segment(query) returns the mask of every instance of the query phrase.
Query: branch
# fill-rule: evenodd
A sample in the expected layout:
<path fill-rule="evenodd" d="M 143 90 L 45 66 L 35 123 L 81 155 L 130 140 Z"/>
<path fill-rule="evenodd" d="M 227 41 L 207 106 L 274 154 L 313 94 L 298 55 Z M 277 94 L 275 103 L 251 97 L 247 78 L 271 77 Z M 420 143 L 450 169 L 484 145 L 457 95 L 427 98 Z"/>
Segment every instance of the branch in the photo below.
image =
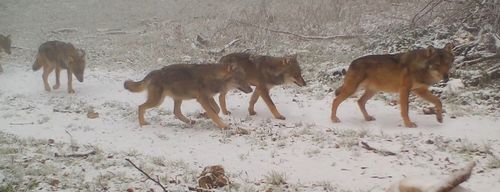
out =
<path fill-rule="evenodd" d="M 476 59 L 468 61 L 465 61 L 459 64 L 457 67 L 458 68 L 466 67 L 471 65 L 486 61 L 490 60 L 499 59 L 500 59 L 500 55 L 498 54 L 494 55 L 485 57 L 483 57 Z"/>
<path fill-rule="evenodd" d="M 11 123 L 8 125 L 32 125 L 35 123 L 33 122 L 28 122 L 24 123 Z"/>
<path fill-rule="evenodd" d="M 362 147 L 363 148 L 374 152 L 377 153 L 381 154 L 385 156 L 392 156 L 397 154 L 393 152 L 380 150 L 372 147 L 367 143 L 363 141 L 361 141 Z"/>
<path fill-rule="evenodd" d="M 225 45 L 224 46 L 224 47 L 219 50 L 209 50 L 208 52 L 212 54 L 216 54 L 224 52 L 226 49 L 232 46 L 237 42 L 240 41 L 240 38 L 237 38 L 233 40 Z"/>
<path fill-rule="evenodd" d="M 304 39 L 321 40 L 341 39 L 349 39 L 368 36 L 371 36 L 366 34 L 350 35 L 344 35 L 324 36 L 310 36 L 298 34 L 292 32 L 274 29 L 245 22 L 241 21 L 233 20 L 236 22 L 240 24 L 256 28 L 264 30 L 271 32 L 289 35 L 297 37 Z"/>
<path fill-rule="evenodd" d="M 85 158 L 91 155 L 94 155 L 98 152 L 94 151 L 89 151 L 91 152 L 80 154 L 74 154 L 64 155 L 64 157 L 74 157 L 78 158 L 81 157 Z"/>
<path fill-rule="evenodd" d="M 131 164 L 138 170 L 143 174 L 149 179 L 156 183 L 158 185 L 162 188 L 164 192 L 168 192 L 168 190 L 160 183 L 159 179 L 157 180 L 154 179 L 141 169 L 133 163 L 130 159 L 126 158 L 125 160 L 129 162 Z"/>
<path fill-rule="evenodd" d="M 445 0 L 431 0 L 418 12 L 417 12 L 411 20 L 411 25 L 414 26 L 415 26 L 415 23 L 430 12 L 434 10 L 434 8 L 443 2 Z M 429 7 L 432 4 L 433 2 L 434 4 L 430 7 Z M 425 11 L 426 9 L 428 10 L 427 11 Z M 423 12 L 425 13 L 422 13 Z"/>

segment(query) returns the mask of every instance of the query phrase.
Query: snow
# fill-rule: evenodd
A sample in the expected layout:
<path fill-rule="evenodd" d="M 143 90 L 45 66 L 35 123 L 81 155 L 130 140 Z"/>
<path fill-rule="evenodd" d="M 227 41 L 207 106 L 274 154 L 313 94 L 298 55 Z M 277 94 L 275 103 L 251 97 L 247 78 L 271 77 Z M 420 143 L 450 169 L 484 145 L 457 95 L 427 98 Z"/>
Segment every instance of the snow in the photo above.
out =
<path fill-rule="evenodd" d="M 84 83 L 74 83 L 76 94 L 68 95 L 63 85 L 59 90 L 44 92 L 40 72 L 30 72 L 25 64 L 11 64 L 4 67 L 10 72 L 0 75 L 0 80 L 5 86 L 0 87 L 0 98 L 2 102 L 0 116 L 0 131 L 14 134 L 26 138 L 53 139 L 57 141 L 68 141 L 68 131 L 76 143 L 98 146 L 105 151 L 124 152 L 137 151 L 144 155 L 159 156 L 174 160 L 181 159 L 191 165 L 201 166 L 219 164 L 234 173 L 244 172 L 250 181 L 258 181 L 271 170 L 277 170 L 286 173 L 289 183 L 311 184 L 320 181 L 332 181 L 344 188 L 366 190 L 375 187 L 381 190 L 393 180 L 407 174 L 424 173 L 434 169 L 423 162 L 412 162 L 404 161 L 399 165 L 400 157 L 385 157 L 360 149 L 336 148 L 334 143 L 339 143 L 342 138 L 335 138 L 330 130 L 365 130 L 374 135 L 362 139 L 376 147 L 397 152 L 402 146 L 396 143 L 381 141 L 377 137 L 432 137 L 459 138 L 474 143 L 490 142 L 495 153 L 498 153 L 500 133 L 498 119 L 472 116 L 453 119 L 445 117 L 443 124 L 439 124 L 433 116 L 427 116 L 413 110 L 410 115 L 419 127 L 415 129 L 402 128 L 398 107 L 389 106 L 378 100 L 369 101 L 366 108 L 378 119 L 373 122 L 364 122 L 355 101 L 351 99 L 340 106 L 339 113 L 342 123 L 334 124 L 329 121 L 331 98 L 313 99 L 306 94 L 293 94 L 287 89 L 297 89 L 292 87 L 273 89 L 272 96 L 279 110 L 287 117 L 286 121 L 272 119 L 272 115 L 261 101 L 256 105 L 257 116 L 248 116 L 246 108 L 250 95 L 235 91 L 228 96 L 228 106 L 232 116 L 222 116 L 223 120 L 230 123 L 233 128 L 240 127 L 250 130 L 250 136 L 231 135 L 231 131 L 221 131 L 209 120 L 197 118 L 202 108 L 194 101 L 183 102 L 182 110 L 187 116 L 196 120 L 197 124 L 192 126 L 175 119 L 172 114 L 172 101 L 167 99 L 159 108 L 149 111 L 145 116 L 153 124 L 142 128 L 137 125 L 136 107 L 144 101 L 145 94 L 130 93 L 121 86 L 125 78 L 116 78 L 129 75 L 135 79 L 142 78 L 132 71 L 110 72 L 88 71 Z M 468 184 L 472 188 L 489 190 L 500 186 L 494 177 L 490 178 L 483 174 L 474 175 Z M 87 119 L 84 110 L 91 106 L 101 115 L 96 119 Z M 490 184 L 479 186 L 473 185 L 475 180 L 479 181 L 490 180 Z M 391 179 L 373 179 L 372 176 L 391 176 Z M 451 154 L 440 154 L 453 157 L 450 161 L 462 162 Z M 65 110 L 69 113 L 54 112 L 54 109 Z M 492 170 L 489 174 L 498 173 L 498 170 Z"/>
<path fill-rule="evenodd" d="M 494 164 L 500 155 L 500 130 L 498 107 L 485 105 L 475 94 L 488 92 L 483 90 L 467 93 L 463 82 L 458 79 L 451 80 L 444 89 L 446 94 L 463 93 L 469 95 L 468 106 L 459 107 L 443 98 L 444 123 L 438 123 L 434 115 L 425 115 L 421 112 L 422 102 L 416 101 L 410 104 L 410 117 L 419 127 L 412 129 L 403 127 L 398 105 L 392 106 L 385 100 L 398 99 L 397 95 L 382 95 L 368 101 L 366 108 L 376 121 L 365 122 L 354 98 L 350 98 L 340 105 L 337 115 L 342 123 L 332 123 L 329 118 L 333 92 L 341 81 L 341 76 L 332 77 L 331 73 L 345 69 L 354 58 L 373 52 L 382 53 L 381 47 L 363 51 L 361 41 L 308 41 L 233 25 L 225 20 L 230 17 L 237 17 L 243 1 L 224 5 L 214 11 L 198 1 L 196 6 L 183 2 L 173 3 L 167 0 L 147 2 L 129 1 L 49 1 L 40 4 L 22 1 L 0 2 L 0 33 L 12 33 L 14 48 L 11 55 L 0 58 L 4 71 L 0 76 L 0 182 L 0 189 L 6 183 L 39 181 L 38 191 L 104 191 L 124 191 L 130 188 L 140 191 L 161 189 L 128 164 L 123 158 L 129 158 L 152 174 L 159 176 L 171 191 L 186 191 L 186 186 L 196 186 L 195 178 L 207 166 L 220 164 L 224 167 L 229 178 L 238 188 L 222 189 L 237 191 L 264 191 L 271 187 L 277 191 L 385 191 L 392 183 L 409 176 L 425 177 L 446 175 L 472 160 L 478 162 L 471 178 L 461 186 L 476 191 L 496 191 L 500 186 L 500 169 Z M 291 85 L 272 88 L 271 95 L 278 109 L 287 119 L 276 121 L 261 99 L 256 104 L 257 116 L 249 116 L 247 110 L 250 95 L 234 90 L 227 97 L 228 107 L 232 115 L 220 115 L 223 121 L 230 124 L 233 129 L 222 132 L 211 120 L 200 117 L 203 108 L 194 100 L 183 102 L 182 111 L 189 118 L 197 121 L 194 125 L 184 124 L 173 116 L 173 101 L 167 98 L 162 105 L 147 112 L 145 117 L 152 125 L 139 127 L 136 108 L 145 101 L 146 93 L 131 93 L 122 87 L 126 79 L 140 80 L 150 71 L 172 63 L 185 62 L 216 61 L 221 55 L 211 55 L 205 50 L 191 48 L 191 38 L 199 34 L 205 35 L 211 44 L 207 49 L 216 51 L 238 36 L 242 40 L 225 52 L 249 50 L 258 53 L 280 55 L 298 52 L 304 76 L 308 84 L 305 88 Z M 88 59 L 84 82 L 72 81 L 76 94 L 67 94 L 66 72 L 61 77 L 61 89 L 45 92 L 40 71 L 32 72 L 31 67 L 37 46 L 44 41 L 56 39 L 70 42 L 86 50 Z M 377 30 L 381 22 L 390 23 L 389 19 L 368 14 L 362 16 L 370 22 L 357 26 L 364 29 Z M 274 172 L 285 174 L 287 185 L 274 187 L 265 177 Z M 339 23 L 329 24 L 339 31 L 322 31 L 326 34 L 358 33 L 355 28 Z M 96 149 L 98 154 L 83 158 L 56 158 L 54 154 L 84 153 Z M 362 141 L 377 149 L 392 152 L 396 155 L 386 155 L 361 148 Z M 90 119 L 86 117 L 88 108 L 100 114 L 98 118 Z M 61 186 L 51 186 L 47 178 L 61 180 Z M 249 135 L 240 135 L 234 130 L 238 127 L 248 130 Z M 52 33 L 58 29 L 76 29 L 71 32 Z M 54 84 L 54 72 L 49 78 L 50 85 Z M 248 19 L 252 19 L 254 12 L 250 9 Z M 55 144 L 47 144 L 47 139 L 53 139 Z M 121 34 L 106 34 L 106 32 L 125 32 Z M 277 11 L 296 14 L 292 10 Z M 303 20 L 294 21 L 298 27 Z M 497 101 L 489 96 L 488 101 Z M 399 46 L 390 51 L 400 50 Z"/>

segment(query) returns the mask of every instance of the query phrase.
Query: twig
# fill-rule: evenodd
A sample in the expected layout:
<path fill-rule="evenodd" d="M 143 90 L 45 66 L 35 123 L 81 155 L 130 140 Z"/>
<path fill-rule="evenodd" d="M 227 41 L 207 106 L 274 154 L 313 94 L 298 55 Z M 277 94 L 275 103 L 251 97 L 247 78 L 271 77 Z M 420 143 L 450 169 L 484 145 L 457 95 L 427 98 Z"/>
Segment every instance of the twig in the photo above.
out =
<path fill-rule="evenodd" d="M 208 53 L 215 54 L 223 53 L 226 49 L 232 46 L 237 42 L 240 41 L 240 38 L 237 38 L 224 45 L 224 47 L 219 50 L 209 50 Z"/>
<path fill-rule="evenodd" d="M 74 111 L 66 110 L 62 110 L 54 108 L 53 111 L 53 112 L 66 113 L 81 113 L 84 111 L 78 110 Z"/>
<path fill-rule="evenodd" d="M 498 54 L 495 55 L 486 57 L 483 57 L 476 59 L 468 61 L 465 61 L 459 64 L 457 67 L 458 68 L 466 67 L 474 64 L 490 60 L 499 59 L 500 59 L 500 55 Z"/>
<path fill-rule="evenodd" d="M 62 28 L 58 29 L 51 31 L 51 33 L 67 33 L 76 32 L 79 30 L 76 28 Z"/>
<path fill-rule="evenodd" d="M 381 154 L 385 156 L 392 156 L 397 154 L 393 152 L 380 150 L 372 147 L 367 143 L 363 141 L 361 141 L 362 147 L 363 148 L 374 152 L 377 153 Z"/>
<path fill-rule="evenodd" d="M 126 158 L 125 160 L 129 162 L 131 164 L 138 170 L 143 174 L 149 179 L 156 183 L 158 185 L 162 188 L 164 192 L 168 192 L 168 190 L 161 184 L 159 180 L 158 181 L 154 179 L 141 169 L 133 163 L 130 159 Z"/>
<path fill-rule="evenodd" d="M 78 158 L 79 157 L 83 157 L 85 158 L 89 156 L 90 155 L 95 155 L 97 152 L 93 150 L 93 151 L 87 153 L 79 154 L 71 154 L 63 156 L 65 157 L 74 157 Z"/>
<path fill-rule="evenodd" d="M 249 26 L 253 27 L 272 32 L 277 33 L 289 35 L 298 37 L 303 39 L 322 40 L 341 39 L 350 39 L 354 38 L 370 36 L 370 35 L 365 34 L 349 35 L 344 35 L 324 36 L 314 36 L 302 35 L 294 33 L 288 31 L 273 29 L 266 27 L 253 24 L 241 21 L 233 20 L 236 22 L 240 24 Z"/>
<path fill-rule="evenodd" d="M 416 22 L 426 15 L 430 12 L 434 10 L 434 8 L 443 2 L 445 1 L 443 0 L 431 0 L 418 12 L 417 12 L 411 20 L 411 26 L 415 26 Z M 434 4 L 431 6 L 429 5 Z M 428 8 L 430 9 L 427 9 Z M 425 11 L 426 10 L 428 11 Z M 422 13 L 423 12 L 425 13 Z"/>
<path fill-rule="evenodd" d="M 32 125 L 35 123 L 33 122 L 29 122 L 25 123 L 10 123 L 10 125 Z"/>

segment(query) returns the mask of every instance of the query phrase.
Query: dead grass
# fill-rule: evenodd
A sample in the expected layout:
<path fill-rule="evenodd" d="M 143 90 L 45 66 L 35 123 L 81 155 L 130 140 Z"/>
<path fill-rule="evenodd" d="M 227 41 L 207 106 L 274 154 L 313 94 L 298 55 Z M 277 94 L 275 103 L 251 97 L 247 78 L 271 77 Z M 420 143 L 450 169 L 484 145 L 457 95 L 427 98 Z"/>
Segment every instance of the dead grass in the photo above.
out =
<path fill-rule="evenodd" d="M 274 171 L 275 170 L 271 171 L 266 175 L 265 174 L 265 179 L 266 183 L 273 185 L 279 185 L 286 184 L 286 174 L 282 172 Z"/>

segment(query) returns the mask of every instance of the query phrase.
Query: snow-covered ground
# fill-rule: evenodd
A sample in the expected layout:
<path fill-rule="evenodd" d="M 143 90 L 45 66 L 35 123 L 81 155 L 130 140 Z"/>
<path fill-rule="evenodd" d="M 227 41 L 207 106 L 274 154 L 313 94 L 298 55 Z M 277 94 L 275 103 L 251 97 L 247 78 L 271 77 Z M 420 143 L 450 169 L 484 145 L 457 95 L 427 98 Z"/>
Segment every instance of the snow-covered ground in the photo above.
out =
<path fill-rule="evenodd" d="M 499 170 L 486 168 L 491 159 L 488 153 L 498 154 L 500 147 L 500 124 L 497 119 L 486 117 L 461 117 L 453 119 L 446 117 L 443 124 L 436 122 L 434 116 L 423 115 L 416 111 L 411 111 L 411 116 L 420 128 L 410 129 L 402 127 L 398 109 L 377 100 L 370 101 L 366 107 L 378 119 L 373 122 L 364 122 L 354 99 L 350 99 L 339 108 L 339 115 L 343 122 L 333 125 L 329 120 L 331 98 L 315 99 L 297 89 L 293 92 L 278 86 L 272 93 L 276 104 L 287 120 L 275 120 L 262 102 L 256 104 L 257 116 L 248 116 L 246 107 L 250 95 L 235 91 L 228 98 L 228 106 L 233 115 L 221 117 L 235 128 L 240 127 L 250 131 L 250 135 L 237 135 L 233 130 L 221 131 L 209 120 L 200 118 L 201 107 L 194 101 L 184 102 L 182 108 L 185 114 L 198 122 L 193 126 L 184 124 L 172 115 L 173 102 L 167 99 L 159 108 L 150 111 L 145 115 L 153 124 L 142 128 L 138 126 L 136 109 L 145 99 L 144 94 L 130 93 L 121 86 L 126 78 L 140 79 L 143 75 L 128 71 L 103 72 L 91 70 L 87 71 L 84 83 L 74 83 L 76 94 L 68 95 L 64 86 L 52 92 L 44 92 L 40 72 L 31 72 L 28 64 L 11 63 L 5 66 L 6 72 L 0 76 L 0 98 L 2 102 L 0 116 L 0 131 L 13 134 L 23 138 L 52 139 L 58 142 L 74 143 L 96 146 L 107 152 L 128 153 L 135 151 L 142 155 L 162 157 L 167 160 L 180 160 L 195 168 L 216 164 L 221 164 L 230 172 L 250 183 L 260 182 L 270 171 L 278 171 L 286 174 L 288 184 L 311 185 L 321 182 L 330 182 L 344 189 L 365 191 L 369 190 L 380 191 L 394 180 L 408 175 L 445 174 L 453 168 L 459 168 L 472 159 L 480 162 L 470 181 L 463 185 L 479 191 L 492 191 L 499 186 Z M 384 156 L 359 147 L 359 141 L 365 141 L 373 147 L 394 152 L 396 156 Z M 87 119 L 85 110 L 92 108 L 101 115 L 96 119 Z"/>
<path fill-rule="evenodd" d="M 335 89 L 316 80 L 311 66 L 322 67 L 324 62 L 345 63 L 357 56 L 349 46 L 335 43 L 302 42 L 291 50 L 302 50 L 301 58 L 308 85 L 302 89 L 293 85 L 274 88 L 271 92 L 278 109 L 287 119 L 275 120 L 261 99 L 256 106 L 257 116 L 249 116 L 247 110 L 250 95 L 234 90 L 227 99 L 231 116 L 221 115 L 222 119 L 234 128 L 227 131 L 221 131 L 210 120 L 200 117 L 202 109 L 196 101 L 183 102 L 182 109 L 186 116 L 197 121 L 195 125 L 187 125 L 174 118 L 172 100 L 168 99 L 159 107 L 148 111 L 145 116 L 151 125 L 140 128 L 137 119 L 137 106 L 145 101 L 145 93 L 130 93 L 122 87 L 126 79 L 140 80 L 150 70 L 182 60 L 197 61 L 212 57 L 190 45 L 190 40 L 174 40 L 170 35 L 176 33 L 176 28 L 166 32 L 156 29 L 157 25 L 178 21 L 162 21 L 164 16 L 157 7 L 150 12 L 142 14 L 141 9 L 131 8 L 131 18 L 127 20 L 118 19 L 100 20 L 91 19 L 105 13 L 98 12 L 109 9 L 114 14 L 127 14 L 105 6 L 98 6 L 95 17 L 89 9 L 77 18 L 61 19 L 51 23 L 51 18 L 63 18 L 57 14 L 44 18 L 36 18 L 38 22 L 28 22 L 35 15 L 20 15 L 0 18 L 14 35 L 13 54 L 0 59 L 5 72 L 0 75 L 0 187 L 9 184 L 45 191 L 104 191 L 123 191 L 129 189 L 145 191 L 152 187 L 156 192 L 162 190 L 142 175 L 125 161 L 127 157 L 153 175 L 157 175 L 170 190 L 185 191 L 188 186 L 196 186 L 196 178 L 205 166 L 220 164 L 224 166 L 233 185 L 222 190 L 243 191 L 264 191 L 271 188 L 275 191 L 383 191 L 393 182 L 407 176 L 446 175 L 470 161 L 478 161 L 472 176 L 463 186 L 474 191 L 497 191 L 500 187 L 500 128 L 498 110 L 494 110 L 492 115 L 478 116 L 473 114 L 486 114 L 480 106 L 466 111 L 444 104 L 445 114 L 444 123 L 438 123 L 433 115 L 424 115 L 419 108 L 412 108 L 409 115 L 419 128 L 411 129 L 403 128 L 398 105 L 392 106 L 377 98 L 368 101 L 367 110 L 378 120 L 370 122 L 364 121 L 354 98 L 350 98 L 340 106 L 338 115 L 343 123 L 333 124 L 329 118 L 333 93 L 326 93 L 324 87 Z M 86 50 L 89 58 L 84 82 L 72 81 L 76 94 L 67 94 L 65 71 L 61 76 L 61 89 L 50 92 L 44 91 L 40 71 L 32 72 L 31 66 L 38 43 L 49 39 L 60 39 L 73 42 Z M 16 9 L 44 13 L 44 10 L 23 1 L 17 4 L 13 0 L 0 7 L 11 12 Z M 75 11 L 78 6 L 95 6 L 80 2 L 70 3 L 66 2 L 59 6 L 68 6 L 68 11 Z M 123 28 L 124 34 L 103 34 L 99 29 Z M 63 28 L 76 28 L 76 32 L 64 33 L 42 33 Z M 97 151 L 85 158 L 65 157 L 71 154 L 83 154 L 90 151 Z M 89 108 L 100 114 L 96 119 L 86 118 Z M 279 52 L 291 42 L 284 42 L 268 52 Z M 272 180 L 284 176 L 287 184 L 273 185 Z M 163 55 L 153 55 L 157 45 L 166 49 Z M 248 130 L 249 134 L 240 135 L 234 130 L 238 127 Z M 380 152 L 364 149 L 361 142 L 366 143 Z M 47 1 L 46 7 L 57 7 L 57 1 Z M 115 6 L 127 9 L 133 1 Z M 204 22 L 194 19 L 188 28 Z M 150 38 L 161 34 L 161 43 Z M 41 27 L 44 31 L 30 28 L 31 24 Z M 461 86 L 453 86 L 452 90 L 460 92 Z M 50 85 L 54 83 L 54 73 L 49 78 Z M 314 49 L 326 46 L 323 52 Z M 147 62 L 141 58 L 154 58 Z M 188 35 L 196 34 L 185 29 Z M 337 52 L 338 47 L 348 47 Z M 420 105 L 413 102 L 410 106 Z"/>

